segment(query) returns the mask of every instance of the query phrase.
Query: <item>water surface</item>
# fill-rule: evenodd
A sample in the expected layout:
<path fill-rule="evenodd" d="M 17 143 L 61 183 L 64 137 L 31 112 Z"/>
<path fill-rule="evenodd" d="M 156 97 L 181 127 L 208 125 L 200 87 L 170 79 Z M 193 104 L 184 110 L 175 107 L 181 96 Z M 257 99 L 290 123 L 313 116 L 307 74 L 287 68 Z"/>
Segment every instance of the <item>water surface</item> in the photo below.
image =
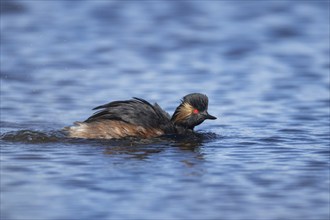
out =
<path fill-rule="evenodd" d="M 300 2 L 280 1 L 143 1 L 1 1 L 1 140 L 1 219 L 257 219 L 263 220 L 288 219 L 329 219 L 329 137 L 330 133 L 329 86 L 329 3 L 325 1 Z M 197 127 L 198 137 L 166 137 L 149 140 L 134 139 L 106 141 L 68 139 L 59 131 L 63 127 L 85 119 L 92 114 L 91 108 L 111 101 L 139 97 L 158 103 L 171 115 L 183 96 L 192 92 L 203 92 L 210 98 L 209 113 L 218 117 L 217 121 L 208 121 Z"/>

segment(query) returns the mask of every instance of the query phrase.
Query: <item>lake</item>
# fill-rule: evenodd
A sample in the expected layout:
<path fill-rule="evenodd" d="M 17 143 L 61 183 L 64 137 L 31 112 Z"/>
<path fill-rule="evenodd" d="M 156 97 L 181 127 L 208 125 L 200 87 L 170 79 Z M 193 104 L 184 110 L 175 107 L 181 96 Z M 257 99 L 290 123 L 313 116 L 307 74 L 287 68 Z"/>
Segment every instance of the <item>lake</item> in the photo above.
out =
<path fill-rule="evenodd" d="M 1 170 L 1 192 L 0 219 L 7 219 L 181 219 L 276 220 L 280 219 L 297 220 L 325 220 L 330 218 L 330 146 L 330 110 L 329 1 L 323 1 L 129 1 L 12 1 L 1 1 L 1 45 L 0 50 L 1 70 Z M 209 98 L 209 113 L 217 117 L 215 121 L 206 121 L 196 129 L 197 137 L 163 137 L 146 140 L 133 139 L 117 140 L 94 140 L 70 139 L 61 133 L 62 128 L 87 118 L 93 113 L 92 108 L 108 102 L 139 97 L 158 104 L 172 115 L 183 96 L 193 92 L 205 93 Z"/>

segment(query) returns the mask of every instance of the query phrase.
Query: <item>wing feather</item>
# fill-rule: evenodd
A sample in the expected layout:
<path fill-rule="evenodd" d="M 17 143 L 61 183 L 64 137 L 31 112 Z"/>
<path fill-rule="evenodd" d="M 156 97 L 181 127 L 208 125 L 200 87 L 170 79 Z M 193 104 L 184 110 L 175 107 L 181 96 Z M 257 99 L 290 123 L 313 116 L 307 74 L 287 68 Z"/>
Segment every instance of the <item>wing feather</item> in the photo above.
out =
<path fill-rule="evenodd" d="M 130 100 L 120 101 L 116 101 L 95 107 L 93 110 L 99 110 L 90 117 L 85 121 L 86 123 L 98 121 L 103 120 L 116 120 L 125 122 L 134 125 L 142 126 L 148 128 L 160 128 L 168 126 L 170 123 L 170 115 L 167 113 L 156 103 L 152 105 L 144 99 L 134 97 L 134 98 Z"/>

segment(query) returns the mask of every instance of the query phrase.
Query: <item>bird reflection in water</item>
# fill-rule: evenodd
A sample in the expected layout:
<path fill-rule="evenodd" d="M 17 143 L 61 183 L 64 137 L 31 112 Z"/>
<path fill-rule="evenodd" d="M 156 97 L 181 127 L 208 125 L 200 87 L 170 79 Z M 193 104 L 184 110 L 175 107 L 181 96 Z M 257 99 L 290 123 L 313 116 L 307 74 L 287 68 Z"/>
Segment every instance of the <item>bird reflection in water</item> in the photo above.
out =
<path fill-rule="evenodd" d="M 194 133 L 190 135 L 168 135 L 155 138 L 148 139 L 128 138 L 118 140 L 110 141 L 112 145 L 105 148 L 104 154 L 109 155 L 120 155 L 127 156 L 127 158 L 138 159 L 143 160 L 147 159 L 151 156 L 165 151 L 170 147 L 174 147 L 182 151 L 188 151 L 197 154 L 193 157 L 200 159 L 204 159 L 200 152 L 200 148 L 204 143 L 212 141 L 212 139 L 216 138 L 216 134 L 208 132 L 209 133 Z M 188 161 L 187 165 L 190 163 Z"/>

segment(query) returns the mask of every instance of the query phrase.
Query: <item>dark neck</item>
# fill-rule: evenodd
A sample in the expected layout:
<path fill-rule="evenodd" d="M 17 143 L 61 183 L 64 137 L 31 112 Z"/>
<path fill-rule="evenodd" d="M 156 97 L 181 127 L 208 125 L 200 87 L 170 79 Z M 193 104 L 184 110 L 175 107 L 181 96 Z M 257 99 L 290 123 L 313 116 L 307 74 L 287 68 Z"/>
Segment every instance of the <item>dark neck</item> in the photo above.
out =
<path fill-rule="evenodd" d="M 193 127 L 192 129 L 179 125 L 175 125 L 176 132 L 179 134 L 182 134 L 193 133 Z"/>

